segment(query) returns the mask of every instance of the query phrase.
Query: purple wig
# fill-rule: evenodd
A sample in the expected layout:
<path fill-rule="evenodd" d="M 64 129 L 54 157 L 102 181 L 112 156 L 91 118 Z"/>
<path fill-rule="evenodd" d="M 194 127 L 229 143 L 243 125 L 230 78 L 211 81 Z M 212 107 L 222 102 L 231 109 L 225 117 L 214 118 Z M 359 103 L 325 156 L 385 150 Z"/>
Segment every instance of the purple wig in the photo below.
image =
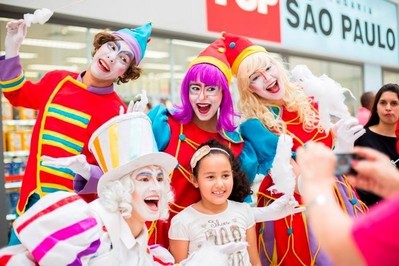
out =
<path fill-rule="evenodd" d="M 207 86 L 217 86 L 221 88 L 223 95 L 219 110 L 219 115 L 217 125 L 217 132 L 224 130 L 228 132 L 234 131 L 236 127 L 234 119 L 239 116 L 234 110 L 232 98 L 227 80 L 224 74 L 214 65 L 206 63 L 200 63 L 189 68 L 182 82 L 181 86 L 180 95 L 182 104 L 174 107 L 173 117 L 183 124 L 189 123 L 192 119 L 194 112 L 190 103 L 189 96 L 189 88 L 190 82 L 195 81 L 204 83 Z"/>

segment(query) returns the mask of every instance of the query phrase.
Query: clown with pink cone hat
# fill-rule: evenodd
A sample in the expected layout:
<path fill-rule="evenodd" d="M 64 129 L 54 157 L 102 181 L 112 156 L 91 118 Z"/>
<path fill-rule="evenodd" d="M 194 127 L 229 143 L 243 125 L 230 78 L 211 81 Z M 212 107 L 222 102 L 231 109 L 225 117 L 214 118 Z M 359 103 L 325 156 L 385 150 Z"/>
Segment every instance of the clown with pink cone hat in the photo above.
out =
<path fill-rule="evenodd" d="M 4 96 L 14 106 L 19 106 L 35 110 L 38 114 L 32 134 L 30 149 L 16 210 L 16 215 L 21 215 L 37 201 L 49 193 L 60 191 L 73 191 L 73 182 L 76 170 L 84 175 L 90 176 L 90 168 L 79 168 L 70 170 L 63 167 L 42 163 L 47 160 L 63 158 L 82 158 L 94 165 L 98 164 L 87 146 L 90 137 L 95 130 L 111 118 L 119 114 L 120 107 L 126 111 L 126 105 L 116 92 L 114 88 L 114 83 L 125 83 L 140 78 L 141 70 L 138 66 L 144 55 L 152 29 L 151 22 L 134 29 L 126 29 L 114 32 L 102 31 L 96 34 L 93 41 L 93 57 L 87 69 L 76 72 L 57 70 L 46 72 L 39 81 L 32 82 L 25 76 L 19 52 L 27 33 L 29 21 L 20 19 L 7 22 L 5 40 L 5 55 L 0 57 L 0 85 Z M 12 245 L 20 243 L 13 230 L 8 244 Z M 89 201 L 97 197 L 94 193 L 85 197 Z"/>

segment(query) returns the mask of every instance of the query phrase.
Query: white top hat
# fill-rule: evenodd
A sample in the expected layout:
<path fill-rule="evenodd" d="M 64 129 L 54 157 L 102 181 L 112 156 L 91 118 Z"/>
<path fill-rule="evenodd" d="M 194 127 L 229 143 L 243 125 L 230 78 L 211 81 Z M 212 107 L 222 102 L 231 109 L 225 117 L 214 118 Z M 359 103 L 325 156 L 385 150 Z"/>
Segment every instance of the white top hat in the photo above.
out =
<path fill-rule="evenodd" d="M 147 115 L 141 112 L 134 112 L 120 115 L 111 119 L 105 123 L 94 132 L 89 141 L 89 149 L 94 155 L 104 174 L 100 179 L 97 188 L 99 192 L 106 182 L 119 179 L 134 170 L 149 165 L 158 165 L 164 169 L 168 176 L 178 163 L 175 157 L 163 152 L 159 152 L 153 133 L 150 120 Z"/>

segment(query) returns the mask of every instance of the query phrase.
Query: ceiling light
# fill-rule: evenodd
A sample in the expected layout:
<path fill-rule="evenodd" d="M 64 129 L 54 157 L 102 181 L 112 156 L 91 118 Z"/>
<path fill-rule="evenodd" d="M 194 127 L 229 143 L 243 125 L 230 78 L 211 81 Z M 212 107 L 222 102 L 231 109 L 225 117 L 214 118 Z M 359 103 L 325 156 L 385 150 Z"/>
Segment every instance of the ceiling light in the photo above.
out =
<path fill-rule="evenodd" d="M 37 46 L 42 47 L 58 48 L 63 49 L 70 49 L 77 50 L 81 49 L 86 48 L 86 44 L 84 43 L 73 42 L 59 41 L 52 40 L 36 39 L 27 38 L 23 40 L 23 45 Z"/>
<path fill-rule="evenodd" d="M 76 64 L 80 64 L 87 65 L 88 63 L 88 59 L 83 57 L 69 57 L 65 60 L 69 63 Z"/>
<path fill-rule="evenodd" d="M 64 70 L 71 71 L 75 72 L 78 71 L 78 67 L 75 65 L 70 66 L 60 65 L 55 65 L 37 64 L 30 64 L 32 65 L 28 65 L 27 69 L 31 70 L 42 71 L 49 71 L 61 69 Z"/>
<path fill-rule="evenodd" d="M 152 63 L 144 63 L 144 64 L 140 66 L 145 70 L 145 69 L 166 70 L 172 70 L 170 64 Z M 174 65 L 173 67 L 173 71 L 179 71 L 183 69 L 182 66 L 178 65 Z"/>
<path fill-rule="evenodd" d="M 26 78 L 38 78 L 39 76 L 39 72 L 33 71 L 25 71 L 24 74 Z"/>
<path fill-rule="evenodd" d="M 196 42 L 181 40 L 173 39 L 171 42 L 173 43 L 171 44 L 178 45 L 191 47 L 204 49 L 205 48 L 208 46 L 209 46 L 209 44 Z"/>
<path fill-rule="evenodd" d="M 157 77 L 155 78 L 164 79 L 168 79 L 172 78 L 172 74 L 169 72 L 162 72 L 164 73 L 159 73 L 155 75 Z M 177 72 L 175 73 L 173 73 L 173 78 L 176 79 L 183 79 L 185 77 L 185 73 Z"/>
<path fill-rule="evenodd" d="M 66 28 L 68 31 L 83 32 L 81 33 L 87 32 L 88 29 L 83 27 L 73 26 L 66 26 Z"/>
<path fill-rule="evenodd" d="M 30 59 L 37 58 L 38 56 L 38 54 L 36 53 L 32 53 L 20 52 L 19 55 L 20 58 L 23 59 Z M 0 54 L 5 54 L 5 51 L 1 51 Z"/>
<path fill-rule="evenodd" d="M 33 59 L 38 57 L 38 54 L 36 53 L 30 53 L 20 52 L 19 55 L 21 59 Z"/>
<path fill-rule="evenodd" d="M 168 58 L 169 57 L 169 53 L 168 52 L 156 51 L 151 50 L 147 50 L 145 53 L 145 58 L 160 59 L 164 58 Z"/>

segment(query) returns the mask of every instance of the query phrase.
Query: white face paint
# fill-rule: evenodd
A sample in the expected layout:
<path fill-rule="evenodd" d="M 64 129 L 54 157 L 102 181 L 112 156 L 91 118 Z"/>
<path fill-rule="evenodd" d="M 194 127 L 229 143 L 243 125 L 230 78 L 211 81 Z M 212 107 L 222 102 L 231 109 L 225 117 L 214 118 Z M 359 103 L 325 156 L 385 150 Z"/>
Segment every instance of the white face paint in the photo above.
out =
<path fill-rule="evenodd" d="M 190 86 L 189 91 L 189 99 L 194 112 L 198 119 L 202 121 L 208 121 L 212 119 L 216 115 L 221 103 L 223 95 L 222 90 L 217 86 L 205 86 L 205 84 L 201 82 L 191 82 L 189 86 Z"/>
<path fill-rule="evenodd" d="M 123 41 L 109 41 L 101 46 L 96 52 L 93 58 L 93 60 L 90 66 L 90 69 L 93 76 L 100 80 L 108 80 L 114 82 L 118 77 L 123 75 L 130 65 L 134 57 L 133 53 L 127 44 Z"/>
<path fill-rule="evenodd" d="M 161 213 L 164 208 L 168 208 L 167 192 L 169 187 L 169 182 L 165 176 L 163 169 L 157 166 L 148 166 L 137 169 L 130 174 L 134 184 L 134 190 L 132 194 L 132 200 L 133 212 L 143 217 L 145 221 L 153 221 L 159 219 Z"/>
<path fill-rule="evenodd" d="M 269 101 L 272 103 L 282 99 L 284 95 L 285 91 L 284 85 L 280 79 L 280 74 L 276 66 L 272 64 L 264 69 L 259 69 L 249 76 L 250 82 L 250 87 L 251 91 L 264 99 Z"/>

